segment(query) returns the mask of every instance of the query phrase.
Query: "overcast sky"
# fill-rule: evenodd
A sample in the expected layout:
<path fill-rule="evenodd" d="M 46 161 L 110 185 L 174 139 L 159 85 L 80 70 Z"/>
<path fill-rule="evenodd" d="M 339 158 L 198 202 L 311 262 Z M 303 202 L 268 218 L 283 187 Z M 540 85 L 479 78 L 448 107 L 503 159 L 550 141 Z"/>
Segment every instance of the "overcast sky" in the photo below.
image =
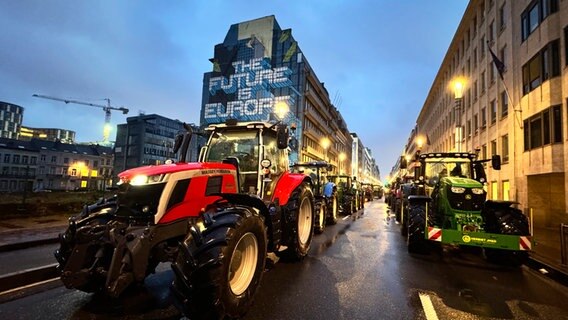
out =
<path fill-rule="evenodd" d="M 0 100 L 25 107 L 23 125 L 33 127 L 52 127 L 76 130 L 78 141 L 101 141 L 104 112 L 100 109 L 31 97 L 34 93 L 104 104 L 103 98 L 109 98 L 113 106 L 130 108 L 128 115 L 117 112 L 112 113 L 112 124 L 125 123 L 127 116 L 155 113 L 181 121 L 199 123 L 203 74 L 211 70 L 214 45 L 222 42 L 231 24 L 274 14 L 282 29 L 291 28 L 293 35 L 321 81 L 325 82 L 331 98 L 340 97 L 337 104 L 347 123 L 350 131 L 358 134 L 377 160 L 383 180 L 401 152 L 468 3 L 464 0 L 374 0 L 364 1 L 346 0 L 286 1 L 280 0 L 126 1 L 122 0 L 76 1 L 17 0 L 0 2 Z M 117 130 L 110 135 L 113 141 Z"/>

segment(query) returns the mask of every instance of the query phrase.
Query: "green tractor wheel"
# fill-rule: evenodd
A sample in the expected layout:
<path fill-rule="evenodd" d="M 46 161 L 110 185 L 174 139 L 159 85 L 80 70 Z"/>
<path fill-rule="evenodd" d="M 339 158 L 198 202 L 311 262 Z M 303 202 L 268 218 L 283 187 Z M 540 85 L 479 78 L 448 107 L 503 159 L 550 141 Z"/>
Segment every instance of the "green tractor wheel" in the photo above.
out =
<path fill-rule="evenodd" d="M 409 253 L 415 253 L 424 254 L 428 253 L 427 241 L 425 239 L 426 215 L 426 204 L 422 203 L 416 204 L 410 206 L 408 221 L 407 242 L 407 248 Z"/>

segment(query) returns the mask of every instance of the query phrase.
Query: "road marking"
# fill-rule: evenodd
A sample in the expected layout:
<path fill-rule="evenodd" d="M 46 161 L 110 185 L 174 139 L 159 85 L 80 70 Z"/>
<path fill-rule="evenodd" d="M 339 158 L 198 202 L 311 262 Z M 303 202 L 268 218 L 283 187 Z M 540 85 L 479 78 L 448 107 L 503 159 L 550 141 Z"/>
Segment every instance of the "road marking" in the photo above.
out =
<path fill-rule="evenodd" d="M 423 293 L 419 293 L 419 295 L 427 320 L 438 320 L 438 318 L 429 295 Z"/>
<path fill-rule="evenodd" d="M 343 219 L 342 217 L 342 220 L 346 220 L 350 218 L 351 217 L 349 214 L 347 217 L 346 215 Z"/>

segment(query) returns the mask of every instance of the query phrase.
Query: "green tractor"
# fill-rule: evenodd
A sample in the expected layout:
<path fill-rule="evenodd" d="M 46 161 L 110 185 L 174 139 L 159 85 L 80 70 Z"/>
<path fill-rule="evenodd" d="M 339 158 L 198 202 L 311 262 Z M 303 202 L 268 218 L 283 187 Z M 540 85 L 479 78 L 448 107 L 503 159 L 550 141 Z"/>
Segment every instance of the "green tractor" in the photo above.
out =
<path fill-rule="evenodd" d="M 354 186 L 353 181 L 351 176 L 347 175 L 328 175 L 329 181 L 335 183 L 337 190 L 337 197 L 341 213 L 345 215 L 350 215 L 358 210 L 358 190 Z"/>
<path fill-rule="evenodd" d="M 315 221 L 315 233 L 323 233 L 326 224 L 333 225 L 337 223 L 339 209 L 336 194 L 336 188 L 334 183 L 330 181 L 326 181 L 326 175 L 331 169 L 331 165 L 325 161 L 311 161 L 313 162 L 297 163 L 290 168 L 293 173 L 301 173 L 310 176 L 312 182 L 315 201 L 315 210 L 316 214 Z"/>
<path fill-rule="evenodd" d="M 429 241 L 452 245 L 482 247 L 486 258 L 492 262 L 519 266 L 524 263 L 532 246 L 532 241 L 528 218 L 518 209 L 511 207 L 515 202 L 508 201 L 486 200 L 484 163 L 491 161 L 494 170 L 500 170 L 501 163 L 499 154 L 488 160 L 477 160 L 477 155 L 473 153 L 429 153 L 416 155 L 416 160 L 414 182 L 406 187 L 404 194 L 407 195 L 406 210 L 401 210 L 402 227 L 406 229 L 408 252 L 413 253 L 427 253 Z M 407 167 L 406 161 L 402 161 L 402 166 Z"/>

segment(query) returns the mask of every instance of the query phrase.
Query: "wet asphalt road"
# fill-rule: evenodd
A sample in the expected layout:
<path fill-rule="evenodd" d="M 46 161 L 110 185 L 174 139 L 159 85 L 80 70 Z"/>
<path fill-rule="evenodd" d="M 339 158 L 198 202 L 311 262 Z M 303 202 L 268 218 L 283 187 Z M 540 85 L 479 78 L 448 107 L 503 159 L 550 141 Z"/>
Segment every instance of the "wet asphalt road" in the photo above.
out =
<path fill-rule="evenodd" d="M 253 306 L 245 319 L 497 319 L 568 319 L 568 289 L 525 267 L 514 269 L 491 265 L 485 262 L 479 252 L 443 250 L 434 246 L 431 254 L 423 256 L 408 255 L 399 227 L 387 217 L 386 206 L 380 199 L 366 204 L 365 213 L 355 219 L 351 217 L 327 228 L 323 234 L 315 236 L 309 256 L 300 263 L 278 262 L 265 272 Z M 148 278 L 144 289 L 134 290 L 120 301 L 110 301 L 87 294 L 59 287 L 0 304 L 0 319 L 178 319 L 182 317 L 171 304 L 169 286 L 173 277 L 168 265 L 160 265 L 160 272 Z"/>

